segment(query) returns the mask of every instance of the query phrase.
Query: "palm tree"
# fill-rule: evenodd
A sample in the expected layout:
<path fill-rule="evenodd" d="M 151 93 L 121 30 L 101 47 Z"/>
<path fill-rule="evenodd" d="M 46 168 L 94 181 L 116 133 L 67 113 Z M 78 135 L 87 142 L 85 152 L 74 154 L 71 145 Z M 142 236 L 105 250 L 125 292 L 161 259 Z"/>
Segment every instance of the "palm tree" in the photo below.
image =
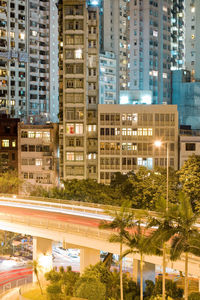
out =
<path fill-rule="evenodd" d="M 173 228 L 172 229 L 175 234 L 172 239 L 172 241 L 170 253 L 170 257 L 172 260 L 176 260 L 180 258 L 181 254 L 184 253 L 185 255 L 185 285 L 184 289 L 185 295 L 185 300 L 188 300 L 188 257 L 190 253 L 200 257 L 200 233 L 195 225 L 199 216 L 197 213 L 193 212 L 190 200 L 184 193 L 180 193 L 179 197 L 180 201 L 179 205 L 177 205 L 177 209 L 171 217 L 172 221 Z"/>
<path fill-rule="evenodd" d="M 133 219 L 133 214 L 130 210 L 130 204 L 126 202 L 121 206 L 120 210 L 108 211 L 106 212 L 111 216 L 112 220 L 112 221 L 109 222 L 105 221 L 101 222 L 100 226 L 99 227 L 103 229 L 111 229 L 116 230 L 116 233 L 112 234 L 108 240 L 112 243 L 118 243 L 120 244 L 120 259 L 121 257 L 122 255 L 124 238 L 126 234 L 127 230 L 125 229 L 132 227 L 134 222 Z M 121 300 L 123 300 L 123 280 L 122 265 L 122 261 L 121 259 L 119 260 L 120 272 L 120 294 Z"/>
<path fill-rule="evenodd" d="M 161 251 L 153 244 L 151 242 L 151 236 L 149 236 L 149 237 L 145 235 L 145 230 L 142 230 L 141 225 L 141 221 L 137 221 L 136 226 L 134 229 L 134 233 L 132 233 L 126 232 L 125 236 L 124 237 L 124 243 L 127 247 L 128 249 L 122 253 L 122 258 L 130 254 L 140 253 L 140 300 L 143 300 L 143 267 L 144 255 L 147 254 L 151 255 L 152 254 L 161 255 Z"/>
<path fill-rule="evenodd" d="M 34 260 L 28 264 L 30 264 L 31 267 L 32 265 L 33 271 L 37 279 L 38 284 L 41 292 L 41 295 L 43 295 L 43 291 L 39 277 L 39 272 L 40 266 L 37 260 Z"/>
<path fill-rule="evenodd" d="M 158 203 L 157 202 L 156 210 L 159 212 L 157 217 L 153 217 L 153 218 L 150 216 L 147 227 L 149 228 L 153 227 L 154 231 L 151 237 L 151 242 L 162 250 L 163 259 L 162 260 L 162 267 L 163 271 L 162 282 L 162 299 L 165 300 L 166 296 L 166 261 L 167 243 L 172 237 L 174 234 L 174 232 L 172 224 L 172 220 L 169 216 L 176 210 L 176 206 L 171 204 L 169 206 L 167 210 L 166 207 L 166 200 L 162 197 Z M 156 230 L 154 229 L 157 228 Z"/>

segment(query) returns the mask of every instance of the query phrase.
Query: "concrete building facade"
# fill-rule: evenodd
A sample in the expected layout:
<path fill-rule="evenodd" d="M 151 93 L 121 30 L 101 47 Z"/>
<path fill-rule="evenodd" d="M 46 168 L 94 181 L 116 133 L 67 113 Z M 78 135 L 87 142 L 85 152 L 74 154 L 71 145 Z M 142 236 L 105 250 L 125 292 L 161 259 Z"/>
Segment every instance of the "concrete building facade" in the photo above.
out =
<path fill-rule="evenodd" d="M 136 171 L 141 165 L 151 169 L 155 166 L 166 167 L 167 163 L 167 146 L 169 150 L 169 166 L 178 169 L 178 116 L 177 107 L 174 105 L 98 105 L 98 182 L 108 184 L 115 172 L 126 173 L 130 171 Z M 155 140 L 160 140 L 164 145 L 159 149 L 154 146 Z"/>
<path fill-rule="evenodd" d="M 171 18 L 171 58 L 172 60 L 171 65 L 171 69 L 173 70 L 177 70 L 181 69 L 185 67 L 185 0 L 174 0 L 176 1 L 172 1 Z"/>
<path fill-rule="evenodd" d="M 129 83 L 129 28 L 128 5 L 128 0 L 102 0 L 101 2 L 100 35 L 100 51 L 106 52 L 104 51 L 112 52 L 115 54 L 116 58 L 117 91 L 118 96 L 120 90 L 127 90 L 129 87 L 128 81 Z"/>
<path fill-rule="evenodd" d="M 170 30 L 171 24 L 171 1 L 156 0 L 154 1 L 136 1 L 132 0 L 129 2 L 130 34 L 130 79 L 130 89 L 143 90 L 151 90 L 153 93 L 153 103 L 155 104 L 170 103 L 171 93 L 170 91 L 171 87 L 171 74 L 170 70 L 171 66 L 171 34 Z"/>
<path fill-rule="evenodd" d="M 11 114 L 12 117 L 18 117 L 25 121 L 50 120 L 56 122 L 58 118 L 58 51 L 57 16 L 58 14 L 55 0 L 30 0 L 24 1 L 8 0 L 2 0 L 0 3 L 0 109 Z"/>
<path fill-rule="evenodd" d="M 0 172 L 3 172 L 9 170 L 18 170 L 18 130 L 17 130 L 20 120 L 16 118 L 10 118 L 8 115 L 4 114 L 0 114 Z"/>
<path fill-rule="evenodd" d="M 116 61 L 115 54 L 112 52 L 106 52 L 104 53 L 100 53 L 99 58 L 99 103 L 102 104 L 114 104 L 118 103 L 118 96 L 116 92 L 117 88 L 117 84 L 116 79 L 117 75 L 116 74 Z"/>
<path fill-rule="evenodd" d="M 24 193 L 29 193 L 31 189 L 37 186 L 41 186 L 45 188 L 52 187 L 58 185 L 58 124 L 38 125 L 25 125 L 19 122 L 18 131 L 18 172 L 19 178 L 23 179 L 23 185 L 22 189 Z"/>
<path fill-rule="evenodd" d="M 195 80 L 199 81 L 200 79 L 200 50 L 199 52 L 200 46 L 200 3 L 199 1 L 189 0 L 185 0 L 185 25 L 186 23 L 185 30 L 185 68 L 190 71 L 192 75 L 192 79 Z"/>
<path fill-rule="evenodd" d="M 181 168 L 186 160 L 191 156 L 194 155 L 200 155 L 200 131 L 194 130 L 187 130 L 183 131 L 183 129 L 180 133 L 179 142 L 180 146 L 179 153 L 179 168 Z"/>
<path fill-rule="evenodd" d="M 60 119 L 60 165 L 61 169 L 60 176 L 63 179 L 71 179 L 75 178 L 80 179 L 88 178 L 97 179 L 97 109 L 99 94 L 99 9 L 96 1 L 74 0 L 64 0 L 59 2 L 59 26 L 60 48 L 60 110 L 61 114 Z"/>

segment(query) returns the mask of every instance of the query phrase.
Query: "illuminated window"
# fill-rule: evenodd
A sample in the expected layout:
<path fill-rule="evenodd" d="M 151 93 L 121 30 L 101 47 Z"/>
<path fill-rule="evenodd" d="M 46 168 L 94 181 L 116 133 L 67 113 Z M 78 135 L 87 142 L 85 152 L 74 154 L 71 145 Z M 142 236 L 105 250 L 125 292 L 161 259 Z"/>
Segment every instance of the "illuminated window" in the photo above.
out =
<path fill-rule="evenodd" d="M 75 58 L 78 59 L 82 59 L 83 58 L 82 49 L 78 49 L 76 50 L 75 51 Z"/>
<path fill-rule="evenodd" d="M 76 127 L 75 126 L 76 134 L 83 134 L 83 124 L 77 124 L 75 125 Z"/>
<path fill-rule="evenodd" d="M 191 7 L 191 12 L 194 13 L 195 11 L 195 7 L 193 7 L 195 6 Z"/>
<path fill-rule="evenodd" d="M 158 75 L 158 71 L 153 70 L 152 73 L 153 76 L 157 77 Z"/>
<path fill-rule="evenodd" d="M 15 148 L 16 146 L 16 140 L 13 140 L 12 143 L 12 147 Z"/>
<path fill-rule="evenodd" d="M 104 150 L 105 148 L 105 143 L 101 142 L 100 145 L 100 150 Z"/>
<path fill-rule="evenodd" d="M 167 12 L 167 7 L 165 6 L 163 6 L 163 11 L 166 12 Z"/>
<path fill-rule="evenodd" d="M 135 136 L 137 136 L 137 129 L 133 129 L 132 134 Z"/>
<path fill-rule="evenodd" d="M 127 150 L 130 150 L 128 151 L 132 150 L 132 144 L 131 143 L 127 143 Z"/>
<path fill-rule="evenodd" d="M 88 156 L 88 160 L 95 160 L 96 158 L 96 153 L 89 153 Z"/>
<path fill-rule="evenodd" d="M 137 122 L 137 114 L 133 114 L 132 116 L 132 120 L 133 122 Z"/>
<path fill-rule="evenodd" d="M 24 33 L 20 33 L 19 36 L 20 39 L 24 40 L 25 38 L 25 34 Z"/>
<path fill-rule="evenodd" d="M 195 39 L 195 35 L 193 33 L 191 37 L 193 39 Z"/>
<path fill-rule="evenodd" d="M 50 141 L 50 132 L 43 132 L 43 137 L 46 141 Z"/>
<path fill-rule="evenodd" d="M 143 136 L 147 136 L 147 128 L 143 128 Z"/>
<path fill-rule="evenodd" d="M 143 134 L 143 129 L 142 128 L 138 128 L 138 136 L 142 136 Z"/>
<path fill-rule="evenodd" d="M 37 36 L 37 31 L 33 31 L 32 29 L 32 36 Z"/>
<path fill-rule="evenodd" d="M 15 37 L 15 33 L 14 32 L 10 32 L 10 37 L 13 38 Z"/>
<path fill-rule="evenodd" d="M 2 147 L 6 147 L 4 148 L 9 147 L 9 140 L 5 139 L 3 139 L 2 142 Z"/>
<path fill-rule="evenodd" d="M 74 161 L 74 152 L 66 152 L 66 160 L 69 161 Z"/>
<path fill-rule="evenodd" d="M 137 144 L 135 144 L 133 143 L 132 147 L 133 151 L 136 151 L 137 149 Z"/>
<path fill-rule="evenodd" d="M 120 135 L 120 128 L 115 128 L 115 135 Z"/>
<path fill-rule="evenodd" d="M 35 138 L 35 132 L 29 131 L 28 132 L 28 138 Z"/>
<path fill-rule="evenodd" d="M 154 37 L 158 37 L 158 31 L 153 30 L 153 35 Z"/>
<path fill-rule="evenodd" d="M 129 135 L 129 137 L 132 133 L 132 129 L 131 128 L 127 128 L 127 135 Z"/>
<path fill-rule="evenodd" d="M 122 114 L 122 120 L 125 121 L 126 119 L 126 114 Z"/>
<path fill-rule="evenodd" d="M 127 120 L 132 121 L 132 115 L 131 114 L 127 114 Z"/>
<path fill-rule="evenodd" d="M 36 132 L 35 135 L 36 138 L 42 138 L 42 132 Z"/>
<path fill-rule="evenodd" d="M 76 153 L 75 154 L 75 160 L 78 161 L 83 161 L 83 153 L 82 152 L 78 152 Z"/>
<path fill-rule="evenodd" d="M 96 125 L 88 125 L 88 126 L 87 129 L 88 127 L 88 132 L 96 132 Z"/>
<path fill-rule="evenodd" d="M 122 135 L 124 135 L 125 137 L 126 133 L 126 128 L 122 128 Z"/>
<path fill-rule="evenodd" d="M 152 136 L 153 133 L 152 128 L 148 128 L 148 136 Z"/>
<path fill-rule="evenodd" d="M 36 159 L 35 162 L 36 166 L 42 166 L 42 159 Z"/>
<path fill-rule="evenodd" d="M 74 130 L 75 128 L 73 123 L 67 123 L 66 126 L 66 133 L 69 134 L 73 134 L 76 132 Z"/>

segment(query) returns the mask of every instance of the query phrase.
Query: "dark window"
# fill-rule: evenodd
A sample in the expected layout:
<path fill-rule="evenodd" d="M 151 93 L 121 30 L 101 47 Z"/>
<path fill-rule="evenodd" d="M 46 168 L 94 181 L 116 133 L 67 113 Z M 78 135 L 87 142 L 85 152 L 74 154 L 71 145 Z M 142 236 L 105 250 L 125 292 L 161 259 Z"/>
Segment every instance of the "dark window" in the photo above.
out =
<path fill-rule="evenodd" d="M 31 152 L 35 152 L 35 145 L 29 145 L 29 151 Z"/>
<path fill-rule="evenodd" d="M 10 126 L 5 126 L 5 133 L 10 134 Z"/>
<path fill-rule="evenodd" d="M 12 153 L 12 160 L 15 160 L 15 153 Z"/>
<path fill-rule="evenodd" d="M 21 151 L 23 151 L 27 152 L 28 150 L 28 146 L 26 145 L 22 145 L 21 147 Z"/>
<path fill-rule="evenodd" d="M 187 143 L 185 144 L 186 146 L 185 150 L 186 148 L 186 151 L 195 151 L 196 147 L 196 144 L 194 143 Z"/>

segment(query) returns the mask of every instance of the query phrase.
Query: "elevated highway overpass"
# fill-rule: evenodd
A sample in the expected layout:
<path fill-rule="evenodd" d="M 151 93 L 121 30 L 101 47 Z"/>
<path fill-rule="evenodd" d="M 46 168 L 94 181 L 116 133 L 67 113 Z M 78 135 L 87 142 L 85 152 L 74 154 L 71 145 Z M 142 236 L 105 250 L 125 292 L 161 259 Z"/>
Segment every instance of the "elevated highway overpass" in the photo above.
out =
<path fill-rule="evenodd" d="M 48 265 L 51 265 L 51 261 L 52 241 L 61 242 L 65 241 L 68 248 L 80 248 L 80 271 L 83 272 L 84 268 L 91 264 L 97 263 L 100 259 L 100 250 L 112 253 L 119 254 L 119 245 L 108 241 L 111 231 L 99 229 L 99 223 L 103 220 L 111 220 L 111 217 L 104 213 L 104 206 L 68 201 L 63 204 L 60 200 L 48 200 L 33 198 L 16 196 L 0 195 L 0 229 L 33 236 L 33 255 L 35 260 L 41 256 L 48 257 Z M 200 258 L 194 256 L 190 256 L 189 261 L 189 274 L 196 277 L 200 277 Z M 167 267 L 184 272 L 184 256 L 175 262 L 171 262 L 168 257 L 167 263 Z M 145 262 L 155 265 L 162 265 L 162 257 L 145 255 Z M 135 253 L 134 258 L 135 273 L 137 277 L 137 268 L 139 255 Z"/>

